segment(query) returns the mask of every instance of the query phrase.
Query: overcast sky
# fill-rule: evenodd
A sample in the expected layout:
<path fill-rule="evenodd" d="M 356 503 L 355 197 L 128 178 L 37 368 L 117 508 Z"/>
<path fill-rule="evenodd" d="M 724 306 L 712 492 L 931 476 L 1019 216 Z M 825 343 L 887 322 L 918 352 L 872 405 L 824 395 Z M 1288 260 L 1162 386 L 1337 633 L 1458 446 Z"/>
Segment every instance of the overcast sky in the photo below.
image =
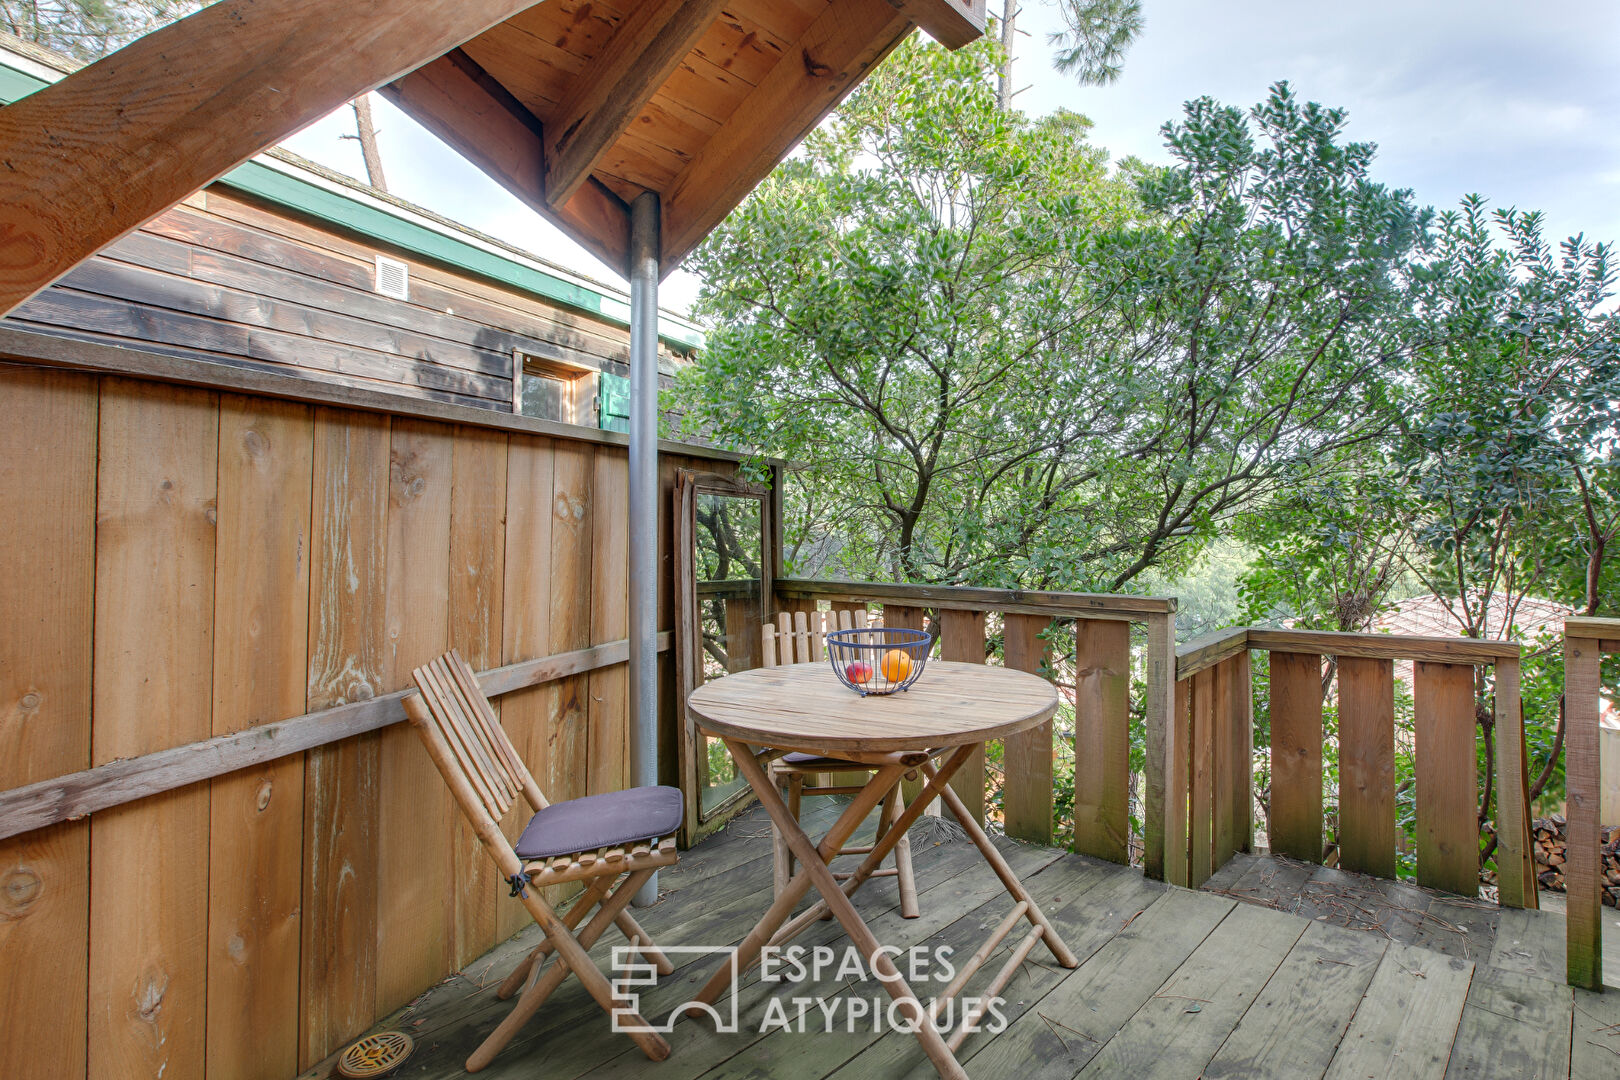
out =
<path fill-rule="evenodd" d="M 1181 114 L 1182 102 L 1206 94 L 1228 104 L 1252 106 L 1280 79 L 1290 80 L 1300 97 L 1349 109 L 1349 138 L 1378 143 L 1377 179 L 1413 190 L 1420 201 L 1445 209 L 1467 192 L 1480 192 L 1494 205 L 1544 210 L 1553 238 L 1583 230 L 1592 239 L 1620 238 L 1620 0 L 1472 0 L 1371 0 L 1334 4 L 1276 0 L 1143 0 L 1146 26 L 1115 85 L 1080 89 L 1050 69 L 1046 32 L 1058 24 L 1046 0 L 1027 0 L 1018 24 L 1025 29 L 1015 74 L 1018 106 L 1035 114 L 1066 106 L 1094 120 L 1093 141 L 1115 155 L 1165 160 L 1158 127 Z M 383 101 L 378 103 L 379 141 L 393 192 L 590 275 L 616 282 L 620 279 Z M 288 140 L 288 148 L 351 174 L 364 176 L 357 147 L 337 137 L 353 123 L 346 110 Z M 664 306 L 685 309 L 696 283 L 678 271 L 662 289 Z"/>

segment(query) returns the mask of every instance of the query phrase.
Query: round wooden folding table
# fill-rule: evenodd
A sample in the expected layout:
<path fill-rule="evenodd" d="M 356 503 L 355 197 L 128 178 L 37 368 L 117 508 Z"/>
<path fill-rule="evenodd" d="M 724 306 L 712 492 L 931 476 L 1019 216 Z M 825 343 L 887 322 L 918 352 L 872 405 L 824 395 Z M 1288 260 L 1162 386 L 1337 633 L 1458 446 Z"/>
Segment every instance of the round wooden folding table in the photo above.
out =
<path fill-rule="evenodd" d="M 861 697 L 843 686 L 825 663 L 765 668 L 729 675 L 698 688 L 688 699 L 687 708 L 701 730 L 721 738 L 801 866 L 739 948 L 735 964 L 727 960 L 694 1000 L 711 1005 L 759 956 L 763 946 L 786 943 L 829 911 L 842 925 L 891 996 L 905 1009 L 930 1060 L 944 1078 L 967 1080 L 953 1053 L 982 1019 L 984 1006 L 968 1012 L 947 1038 L 934 1028 L 933 1016 L 959 993 L 1000 942 L 1023 919 L 1031 926 L 980 998 L 985 1001 L 998 995 L 1037 943 L 1044 943 L 1061 966 L 1072 968 L 1079 962 L 948 783 L 978 745 L 1036 727 L 1056 712 L 1057 694 L 1052 684 L 1032 674 L 985 665 L 932 661 L 910 690 L 890 695 Z M 936 796 L 952 812 L 1014 900 L 1014 908 L 929 1008 L 916 997 L 849 900 Z M 817 845 L 788 810 L 764 766 L 773 756 L 795 751 L 876 766 L 875 772 Z M 840 884 L 828 864 L 860 824 L 905 777 L 926 776 L 927 784 L 874 844 L 859 868 Z M 789 922 L 789 914 L 813 884 L 823 899 Z"/>

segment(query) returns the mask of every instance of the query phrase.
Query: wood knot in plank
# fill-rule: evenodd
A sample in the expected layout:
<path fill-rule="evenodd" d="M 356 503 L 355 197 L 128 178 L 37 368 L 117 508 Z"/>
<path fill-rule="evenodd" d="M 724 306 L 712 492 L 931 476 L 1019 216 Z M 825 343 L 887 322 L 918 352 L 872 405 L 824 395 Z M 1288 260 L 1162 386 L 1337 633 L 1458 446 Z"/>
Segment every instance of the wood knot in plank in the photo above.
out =
<path fill-rule="evenodd" d="M 834 74 L 834 69 L 830 66 L 820 62 L 814 58 L 808 49 L 801 49 L 802 60 L 806 73 L 813 78 L 825 78 Z"/>
<path fill-rule="evenodd" d="M 43 882 L 37 873 L 29 867 L 22 866 L 11 869 L 0 884 L 0 896 L 4 896 L 4 916 L 8 918 L 22 917 L 43 893 Z"/>

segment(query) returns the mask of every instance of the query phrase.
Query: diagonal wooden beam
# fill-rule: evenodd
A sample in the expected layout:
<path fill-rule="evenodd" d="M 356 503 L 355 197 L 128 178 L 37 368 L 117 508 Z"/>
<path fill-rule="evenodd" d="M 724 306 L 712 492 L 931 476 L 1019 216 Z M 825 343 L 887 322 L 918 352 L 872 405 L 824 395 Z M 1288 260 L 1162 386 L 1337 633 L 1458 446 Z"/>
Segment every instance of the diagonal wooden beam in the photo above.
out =
<path fill-rule="evenodd" d="M 612 146 L 713 24 L 725 0 L 645 0 L 624 19 L 591 67 L 592 77 L 580 80 L 547 121 L 545 142 L 546 200 L 552 206 L 563 205 L 573 197 Z"/>
<path fill-rule="evenodd" d="M 667 273 L 746 196 L 807 133 L 904 38 L 912 25 L 908 16 L 886 2 L 870 0 L 834 0 L 790 52 L 761 81 L 676 178 L 663 198 L 663 271 Z"/>
<path fill-rule="evenodd" d="M 983 35 L 987 23 L 986 0 L 889 0 L 937 41 L 953 50 L 963 47 Z"/>
<path fill-rule="evenodd" d="M 0 315 L 9 311 L 84 259 L 255 154 L 349 100 L 441 54 L 529 6 L 534 0 L 223 0 L 150 35 L 0 111 Z"/>
<path fill-rule="evenodd" d="M 459 48 L 379 89 L 382 94 L 530 207 L 557 223 L 567 234 L 618 271 L 625 272 L 628 262 L 629 210 L 617 196 L 593 179 L 585 183 L 561 206 L 548 205 L 542 195 L 545 189 L 543 131 L 540 121 Z"/>

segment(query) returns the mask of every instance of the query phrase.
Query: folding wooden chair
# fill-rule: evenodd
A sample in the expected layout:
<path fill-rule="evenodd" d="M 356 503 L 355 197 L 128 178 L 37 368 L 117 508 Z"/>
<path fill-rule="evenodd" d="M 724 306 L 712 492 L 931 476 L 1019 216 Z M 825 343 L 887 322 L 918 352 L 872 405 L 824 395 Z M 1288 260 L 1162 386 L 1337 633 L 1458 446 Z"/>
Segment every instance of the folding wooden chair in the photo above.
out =
<path fill-rule="evenodd" d="M 866 611 L 778 613 L 776 627 L 767 622 L 762 628 L 762 659 L 764 667 L 798 663 L 826 663 L 826 632 L 837 629 L 865 629 L 870 625 Z M 865 784 L 809 783 L 829 774 L 876 771 L 878 766 L 791 752 L 769 764 L 769 776 L 779 789 L 785 789 L 787 806 L 795 819 L 800 818 L 803 795 L 857 795 Z M 920 917 L 909 837 L 902 835 L 894 849 L 894 866 L 875 871 L 871 876 L 893 876 L 897 878 L 902 918 Z M 792 877 L 794 858 L 784 837 L 773 823 L 773 885 L 778 896 Z M 899 786 L 890 791 L 882 805 L 877 831 L 881 836 L 902 812 Z M 870 844 L 842 847 L 834 857 L 871 853 Z M 834 872 L 835 879 L 848 879 L 850 872 Z"/>
<path fill-rule="evenodd" d="M 613 993 L 609 982 L 587 953 L 608 926 L 615 923 L 643 958 L 665 976 L 674 968 L 624 907 L 655 869 L 676 864 L 675 835 L 683 816 L 680 790 L 667 787 L 637 788 L 549 804 L 499 723 L 470 666 L 453 650 L 412 673 L 420 693 L 404 699 L 405 710 L 465 816 L 512 890 L 544 931 L 545 940 L 524 959 L 499 988 L 498 996 L 506 1000 L 522 989 L 516 1006 L 466 1062 L 469 1073 L 485 1067 L 571 972 L 604 1010 L 626 1022 L 627 1033 L 653 1061 L 665 1059 L 670 1045 Z M 584 893 L 562 917 L 541 897 L 542 887 L 574 881 L 585 882 Z M 509 841 L 498 824 L 521 794 L 535 813 L 516 843 Z M 575 933 L 592 908 L 596 913 Z"/>

